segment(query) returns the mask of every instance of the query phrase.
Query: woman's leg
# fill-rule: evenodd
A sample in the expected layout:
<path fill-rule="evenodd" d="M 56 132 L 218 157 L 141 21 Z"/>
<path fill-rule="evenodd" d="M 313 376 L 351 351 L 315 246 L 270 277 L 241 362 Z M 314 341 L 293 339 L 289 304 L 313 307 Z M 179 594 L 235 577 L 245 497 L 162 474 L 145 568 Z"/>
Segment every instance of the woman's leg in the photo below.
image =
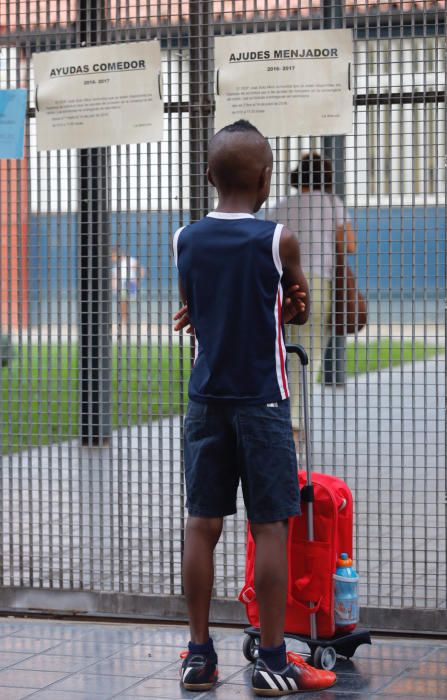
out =
<path fill-rule="evenodd" d="M 311 302 L 311 312 L 308 323 L 301 326 L 288 326 L 288 340 L 293 343 L 298 343 L 303 346 L 309 357 L 309 382 L 310 396 L 312 391 L 312 383 L 315 382 L 321 371 L 323 356 L 323 351 L 326 346 L 329 333 L 328 320 L 330 316 L 331 302 L 331 280 L 316 278 L 309 279 Z M 288 375 L 290 392 L 292 425 L 295 443 L 299 455 L 303 456 L 305 437 L 300 408 L 301 376 L 301 369 L 295 361 L 292 367 L 289 360 L 289 370 Z"/>

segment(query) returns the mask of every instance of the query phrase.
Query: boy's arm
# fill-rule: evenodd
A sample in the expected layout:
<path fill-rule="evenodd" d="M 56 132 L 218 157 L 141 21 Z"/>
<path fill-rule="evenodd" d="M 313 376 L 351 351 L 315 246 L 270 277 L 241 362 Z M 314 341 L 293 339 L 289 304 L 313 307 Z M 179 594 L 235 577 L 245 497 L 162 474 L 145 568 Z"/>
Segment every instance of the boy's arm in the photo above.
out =
<path fill-rule="evenodd" d="M 178 285 L 179 295 L 184 305 L 177 311 L 173 317 L 173 320 L 177 322 L 174 326 L 174 331 L 179 331 L 185 328 L 187 333 L 192 334 L 195 332 L 190 322 L 188 314 L 188 309 L 186 301 L 186 297 L 181 279 L 179 274 L 178 281 Z"/>
<path fill-rule="evenodd" d="M 178 284 L 179 296 L 183 304 L 183 306 L 173 315 L 173 321 L 175 321 L 174 330 L 179 331 L 186 328 L 186 332 L 192 334 L 194 330 L 190 322 L 188 315 L 188 310 L 185 293 L 180 274 L 178 272 Z M 175 232 L 173 242 L 173 254 L 176 266 L 177 266 L 177 259 L 178 253 L 177 249 L 178 245 L 178 238 L 181 232 L 186 227 L 181 227 Z"/>
<path fill-rule="evenodd" d="M 295 233 L 283 226 L 279 244 L 279 253 L 283 269 L 283 274 L 282 283 L 286 298 L 284 305 L 284 321 L 290 323 L 300 325 L 304 324 L 308 320 L 310 308 L 310 301 L 308 284 L 301 267 L 300 260 L 300 253 L 298 239 Z"/>

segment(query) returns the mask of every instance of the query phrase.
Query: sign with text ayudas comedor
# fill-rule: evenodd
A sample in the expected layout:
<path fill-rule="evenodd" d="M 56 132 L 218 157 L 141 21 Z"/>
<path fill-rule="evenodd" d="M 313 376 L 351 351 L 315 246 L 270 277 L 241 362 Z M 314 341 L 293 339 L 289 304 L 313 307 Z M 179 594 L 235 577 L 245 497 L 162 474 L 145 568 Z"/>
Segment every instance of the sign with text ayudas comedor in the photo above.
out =
<path fill-rule="evenodd" d="M 161 58 L 159 42 L 155 40 L 149 42 L 127 43 L 87 48 L 33 54 L 36 89 L 35 96 L 38 150 L 97 147 L 124 144 L 155 142 L 162 140 L 163 124 L 163 104 L 161 90 Z"/>

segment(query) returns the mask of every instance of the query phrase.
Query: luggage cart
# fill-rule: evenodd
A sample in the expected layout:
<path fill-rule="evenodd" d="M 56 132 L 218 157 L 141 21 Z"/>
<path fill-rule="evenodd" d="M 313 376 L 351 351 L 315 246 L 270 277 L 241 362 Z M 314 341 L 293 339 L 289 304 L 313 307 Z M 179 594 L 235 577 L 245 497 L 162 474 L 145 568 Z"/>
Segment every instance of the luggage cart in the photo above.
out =
<path fill-rule="evenodd" d="M 316 614 L 312 613 L 310 617 L 310 635 L 308 636 L 285 631 L 285 638 L 295 639 L 308 645 L 310 653 L 310 663 L 316 667 L 331 670 L 335 667 L 338 655 L 350 660 L 357 648 L 363 644 L 371 644 L 371 638 L 369 630 L 357 627 L 352 632 L 342 632 L 329 639 L 318 637 Z M 307 373 L 306 369 L 309 362 L 307 354 L 301 345 L 286 345 L 287 352 L 298 355 L 302 370 L 302 379 L 304 414 L 306 451 L 306 461 L 307 483 L 306 490 L 307 516 L 307 541 L 314 541 L 313 501 L 314 492 L 311 472 L 312 466 L 310 438 L 310 426 L 308 400 Z M 242 649 L 246 659 L 251 662 L 255 661 L 258 656 L 261 629 L 251 626 L 244 629 L 245 636 Z"/>

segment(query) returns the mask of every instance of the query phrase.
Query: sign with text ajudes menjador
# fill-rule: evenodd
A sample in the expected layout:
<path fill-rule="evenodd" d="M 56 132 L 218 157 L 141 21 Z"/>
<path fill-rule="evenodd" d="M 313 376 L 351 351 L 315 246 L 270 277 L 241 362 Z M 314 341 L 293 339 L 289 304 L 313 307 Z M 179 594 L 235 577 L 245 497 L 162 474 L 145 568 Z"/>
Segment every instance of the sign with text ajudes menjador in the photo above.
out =
<path fill-rule="evenodd" d="M 215 38 L 215 66 L 216 130 L 239 119 L 246 119 L 254 124 L 265 136 L 301 136 L 347 134 L 352 131 L 353 109 L 351 86 L 351 68 L 353 61 L 353 43 L 351 30 L 329 30 L 277 32 Z"/>

